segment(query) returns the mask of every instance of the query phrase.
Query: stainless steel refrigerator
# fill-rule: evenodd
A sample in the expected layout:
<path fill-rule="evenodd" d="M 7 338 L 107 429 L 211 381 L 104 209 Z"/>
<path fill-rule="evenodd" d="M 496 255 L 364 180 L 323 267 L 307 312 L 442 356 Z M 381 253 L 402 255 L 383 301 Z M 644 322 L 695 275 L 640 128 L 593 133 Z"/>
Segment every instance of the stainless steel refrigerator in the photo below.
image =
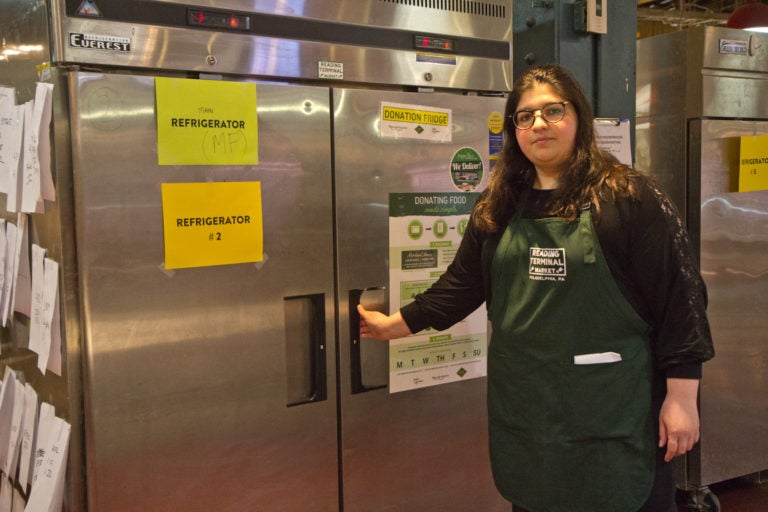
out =
<path fill-rule="evenodd" d="M 704 365 L 701 393 L 701 443 L 687 456 L 680 475 L 680 485 L 693 491 L 693 499 L 700 505 L 718 506 L 707 485 L 740 476 L 758 477 L 768 469 L 768 273 L 768 189 L 748 190 L 738 185 L 743 137 L 768 136 L 768 35 L 709 26 L 638 40 L 636 166 L 653 174 L 684 214 L 697 252 L 709 295 L 708 313 L 717 357 Z"/>
<path fill-rule="evenodd" d="M 73 425 L 66 502 L 68 511 L 412 511 L 510 510 L 494 489 L 487 458 L 485 378 L 389 394 L 386 344 L 358 338 L 354 306 L 359 302 L 387 310 L 389 193 L 457 191 L 449 174 L 452 154 L 467 146 L 481 154 L 488 175 L 495 146 L 488 119 L 501 117 L 511 78 L 511 5 L 500 0 L 482 2 L 194 0 L 29 0 L 15 4 L 3 3 L 0 18 L 19 20 L 5 44 L 34 42 L 40 49 L 0 63 L 22 102 L 37 79 L 54 83 L 53 154 L 57 199 L 32 220 L 41 244 L 62 264 L 62 326 L 66 349 L 63 378 L 42 377 L 59 412 Z M 158 165 L 157 77 L 256 83 L 257 94 L 258 165 Z M 163 184 L 259 181 L 262 193 L 264 259 L 250 263 L 168 269 L 164 263 Z M 450 142 L 381 138 L 381 102 L 449 109 L 452 113 Z M 9 343 L 0 362 L 13 367 L 15 354 L 28 355 L 21 343 Z"/>

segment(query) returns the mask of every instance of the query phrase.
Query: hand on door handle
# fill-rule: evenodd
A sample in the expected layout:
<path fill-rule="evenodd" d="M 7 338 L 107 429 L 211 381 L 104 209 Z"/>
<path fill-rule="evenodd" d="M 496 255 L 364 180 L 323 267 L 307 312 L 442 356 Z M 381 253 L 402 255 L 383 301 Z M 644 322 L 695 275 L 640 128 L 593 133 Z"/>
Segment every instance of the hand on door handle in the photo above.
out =
<path fill-rule="evenodd" d="M 360 335 L 361 337 L 385 340 L 401 338 L 412 334 L 409 328 L 402 317 L 399 311 L 391 315 L 386 315 L 377 311 L 368 311 L 362 305 L 358 304 L 357 308 L 360 318 Z"/>

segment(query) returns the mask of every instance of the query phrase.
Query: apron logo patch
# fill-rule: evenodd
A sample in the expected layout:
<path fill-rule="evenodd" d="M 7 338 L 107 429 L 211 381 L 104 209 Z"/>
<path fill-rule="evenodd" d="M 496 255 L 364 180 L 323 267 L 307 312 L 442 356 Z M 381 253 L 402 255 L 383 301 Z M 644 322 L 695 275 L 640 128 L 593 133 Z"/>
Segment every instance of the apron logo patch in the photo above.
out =
<path fill-rule="evenodd" d="M 529 278 L 532 280 L 547 281 L 565 281 L 567 273 L 566 271 L 565 248 L 547 248 L 531 247 L 529 250 Z"/>

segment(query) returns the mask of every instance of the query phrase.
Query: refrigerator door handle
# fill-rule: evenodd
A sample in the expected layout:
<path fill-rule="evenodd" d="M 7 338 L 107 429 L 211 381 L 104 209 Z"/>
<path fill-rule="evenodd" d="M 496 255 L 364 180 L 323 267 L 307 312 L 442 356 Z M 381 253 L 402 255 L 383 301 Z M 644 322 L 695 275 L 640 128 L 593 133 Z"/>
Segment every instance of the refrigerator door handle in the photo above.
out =
<path fill-rule="evenodd" d="M 326 330 L 325 311 L 325 293 L 284 297 L 286 344 L 287 407 L 291 407 L 327 400 Z"/>
<path fill-rule="evenodd" d="M 361 303 L 364 293 L 379 292 L 383 293 L 386 287 L 373 287 L 364 289 L 353 289 L 349 291 L 349 302 L 350 364 L 351 394 L 357 394 L 387 387 L 386 375 L 370 375 L 376 371 L 371 369 L 367 374 L 364 370 L 364 360 L 360 332 L 360 316 L 357 310 L 357 305 Z M 373 348 L 379 351 L 387 346 L 383 341 L 370 341 L 375 344 Z M 380 365 L 373 361 L 376 370 L 380 370 Z M 376 307 L 370 309 L 377 309 L 383 305 L 376 303 Z"/>

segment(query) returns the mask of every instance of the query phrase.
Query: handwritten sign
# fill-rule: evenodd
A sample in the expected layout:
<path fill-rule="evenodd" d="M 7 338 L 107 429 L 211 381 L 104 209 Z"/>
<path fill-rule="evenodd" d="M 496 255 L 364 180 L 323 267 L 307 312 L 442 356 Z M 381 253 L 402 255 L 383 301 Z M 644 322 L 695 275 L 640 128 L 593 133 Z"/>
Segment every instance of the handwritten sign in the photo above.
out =
<path fill-rule="evenodd" d="M 157 111 L 158 165 L 257 165 L 258 159 L 257 95 L 255 83 L 229 82 L 158 77 L 155 81 Z"/>

